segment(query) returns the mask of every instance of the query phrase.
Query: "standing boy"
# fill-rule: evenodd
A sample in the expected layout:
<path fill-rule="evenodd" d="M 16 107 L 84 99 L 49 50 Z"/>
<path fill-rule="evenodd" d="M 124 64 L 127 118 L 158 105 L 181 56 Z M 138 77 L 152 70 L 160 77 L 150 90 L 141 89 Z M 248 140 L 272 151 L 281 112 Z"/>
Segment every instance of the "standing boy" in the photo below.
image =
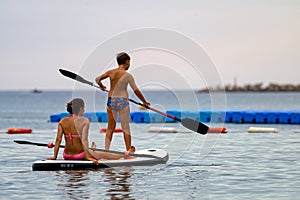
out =
<path fill-rule="evenodd" d="M 114 130 L 116 126 L 116 118 L 118 113 L 119 113 L 122 130 L 127 151 L 135 152 L 134 146 L 131 146 L 131 136 L 129 123 L 130 121 L 130 112 L 128 94 L 127 87 L 129 84 L 136 96 L 142 101 L 144 106 L 149 106 L 150 104 L 146 100 L 141 92 L 137 87 L 134 80 L 133 76 L 127 72 L 130 66 L 130 56 L 126 53 L 122 52 L 117 55 L 118 68 L 113 69 L 106 72 L 99 76 L 95 80 L 96 82 L 102 90 L 106 90 L 106 86 L 103 85 L 101 81 L 109 77 L 110 83 L 110 90 L 108 93 L 107 107 L 108 123 L 106 134 L 105 143 L 105 149 L 109 150 Z"/>

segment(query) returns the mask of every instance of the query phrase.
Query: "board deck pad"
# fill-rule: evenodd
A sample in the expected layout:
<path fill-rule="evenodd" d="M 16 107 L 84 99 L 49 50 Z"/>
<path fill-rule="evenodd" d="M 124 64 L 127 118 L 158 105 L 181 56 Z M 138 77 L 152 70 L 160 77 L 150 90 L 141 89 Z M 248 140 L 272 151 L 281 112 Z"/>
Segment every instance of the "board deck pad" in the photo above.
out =
<path fill-rule="evenodd" d="M 152 155 L 148 157 L 137 157 L 129 159 L 109 160 L 100 160 L 98 165 L 94 164 L 92 161 L 78 160 L 41 160 L 35 161 L 32 165 L 32 170 L 37 171 L 44 171 L 67 170 L 75 170 L 92 169 L 107 168 L 125 166 L 149 166 L 159 164 L 165 164 L 168 160 L 168 154 L 165 150 L 159 149 L 144 149 L 146 150 L 141 150 L 134 152 L 137 154 Z"/>

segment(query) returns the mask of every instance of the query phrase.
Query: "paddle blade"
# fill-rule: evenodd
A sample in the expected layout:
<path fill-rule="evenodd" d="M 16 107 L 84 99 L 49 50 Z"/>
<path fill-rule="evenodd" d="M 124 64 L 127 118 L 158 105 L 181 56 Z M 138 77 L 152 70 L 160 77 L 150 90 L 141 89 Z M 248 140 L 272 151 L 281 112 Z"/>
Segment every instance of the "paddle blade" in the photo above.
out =
<path fill-rule="evenodd" d="M 65 76 L 77 81 L 81 82 L 82 83 L 88 84 L 92 86 L 93 86 L 93 82 L 88 81 L 83 78 L 80 76 L 74 73 L 63 69 L 59 69 L 60 73 Z"/>
<path fill-rule="evenodd" d="M 39 143 L 32 142 L 28 141 L 20 140 L 14 140 L 15 143 L 22 144 L 26 144 L 40 146 L 47 146 L 47 144 Z"/>
<path fill-rule="evenodd" d="M 22 144 L 31 144 L 31 142 L 20 140 L 14 140 L 15 143 Z"/>
<path fill-rule="evenodd" d="M 188 118 L 183 118 L 185 119 L 181 119 L 181 122 L 183 126 L 193 131 L 204 135 L 205 134 L 208 132 L 209 128 L 209 127 L 202 123 Z"/>

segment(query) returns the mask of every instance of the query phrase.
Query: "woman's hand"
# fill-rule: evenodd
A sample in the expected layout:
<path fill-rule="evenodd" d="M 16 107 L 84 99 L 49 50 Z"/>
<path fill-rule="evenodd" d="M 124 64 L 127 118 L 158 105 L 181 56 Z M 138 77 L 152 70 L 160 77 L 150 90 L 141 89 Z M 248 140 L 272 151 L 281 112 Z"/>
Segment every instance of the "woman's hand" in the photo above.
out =
<path fill-rule="evenodd" d="M 45 158 L 48 160 L 56 160 L 56 157 L 52 156 L 54 157 Z"/>
<path fill-rule="evenodd" d="M 86 158 L 91 161 L 95 164 L 98 165 L 99 163 L 97 159 L 90 157 Z"/>

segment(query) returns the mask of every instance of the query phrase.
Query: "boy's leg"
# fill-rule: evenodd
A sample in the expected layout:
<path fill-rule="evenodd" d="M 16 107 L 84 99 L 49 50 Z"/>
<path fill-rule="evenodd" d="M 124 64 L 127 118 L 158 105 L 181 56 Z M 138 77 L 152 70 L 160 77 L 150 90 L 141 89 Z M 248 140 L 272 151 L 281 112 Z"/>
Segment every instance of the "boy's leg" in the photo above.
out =
<path fill-rule="evenodd" d="M 131 136 L 129 123 L 130 121 L 130 110 L 129 106 L 126 106 L 126 107 L 120 110 L 120 120 L 123 133 L 126 149 L 128 151 L 130 150 L 131 144 Z"/>
<path fill-rule="evenodd" d="M 112 111 L 112 109 L 108 108 L 107 107 L 108 122 L 106 134 L 105 141 L 105 149 L 108 150 L 109 150 L 111 142 L 113 135 L 113 131 L 115 130 L 116 124 L 116 115 L 115 111 Z"/>

